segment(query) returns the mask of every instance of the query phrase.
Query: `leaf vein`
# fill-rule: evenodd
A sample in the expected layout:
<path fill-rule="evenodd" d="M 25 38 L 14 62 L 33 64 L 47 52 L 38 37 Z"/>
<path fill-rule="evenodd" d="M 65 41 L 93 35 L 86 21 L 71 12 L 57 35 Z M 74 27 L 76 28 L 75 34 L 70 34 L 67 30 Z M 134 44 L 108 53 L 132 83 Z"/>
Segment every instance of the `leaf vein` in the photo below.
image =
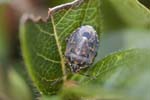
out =
<path fill-rule="evenodd" d="M 82 18 L 83 21 L 81 23 L 82 25 L 87 14 L 87 8 L 89 8 L 90 0 L 89 1 L 89 3 L 88 1 L 86 8 L 85 6 L 85 11 Z"/>
<path fill-rule="evenodd" d="M 69 9 L 61 18 L 56 24 L 55 26 L 57 26 L 60 22 L 61 24 L 61 22 L 70 11 L 71 9 L 70 7 Z"/>
<path fill-rule="evenodd" d="M 70 27 L 65 28 L 60 34 L 58 38 L 61 38 L 64 33 L 69 29 L 71 28 L 74 23 L 73 21 L 71 25 L 68 26 Z"/>
<path fill-rule="evenodd" d="M 48 32 L 43 30 L 44 29 L 41 29 L 39 25 L 35 24 L 35 27 L 41 32 L 45 34 L 50 36 L 54 36 L 55 35 Z"/>
<path fill-rule="evenodd" d="M 39 53 L 37 53 L 37 57 L 38 56 L 42 58 L 47 61 L 49 61 L 55 63 L 60 63 L 60 61 L 57 61 L 49 58 Z"/>

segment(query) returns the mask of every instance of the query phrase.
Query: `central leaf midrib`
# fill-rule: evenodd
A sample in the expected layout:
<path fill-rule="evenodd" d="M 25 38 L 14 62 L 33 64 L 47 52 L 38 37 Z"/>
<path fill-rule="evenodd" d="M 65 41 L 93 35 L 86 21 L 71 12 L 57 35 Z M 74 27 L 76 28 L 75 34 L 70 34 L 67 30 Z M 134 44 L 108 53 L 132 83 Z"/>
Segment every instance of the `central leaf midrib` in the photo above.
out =
<path fill-rule="evenodd" d="M 58 50 L 60 57 L 61 62 L 60 60 L 63 74 L 63 80 L 65 81 L 67 76 L 66 75 L 66 70 L 65 63 L 62 51 L 61 43 L 60 43 L 59 39 L 56 28 L 56 24 L 57 26 L 60 21 L 59 22 L 55 24 L 53 15 L 50 15 L 50 16 L 52 23 L 53 30 L 54 34 L 54 38 L 55 38 Z M 87 9 L 89 5 L 90 0 L 85 8 L 86 10 L 84 13 L 84 15 L 82 19 L 84 19 L 87 12 Z M 64 15 L 69 14 L 67 13 L 71 10 L 69 8 L 69 11 Z M 62 19 L 61 18 L 61 20 L 62 20 Z M 81 22 L 82 22 L 82 21 L 81 20 Z"/>
<path fill-rule="evenodd" d="M 58 37 L 57 32 L 55 25 L 54 19 L 52 15 L 50 15 L 51 21 L 52 21 L 52 25 L 54 33 L 54 37 L 56 41 L 57 46 L 60 57 L 62 70 L 63 74 L 63 79 L 65 82 L 66 78 L 66 71 L 65 64 L 62 51 L 61 45 Z"/>

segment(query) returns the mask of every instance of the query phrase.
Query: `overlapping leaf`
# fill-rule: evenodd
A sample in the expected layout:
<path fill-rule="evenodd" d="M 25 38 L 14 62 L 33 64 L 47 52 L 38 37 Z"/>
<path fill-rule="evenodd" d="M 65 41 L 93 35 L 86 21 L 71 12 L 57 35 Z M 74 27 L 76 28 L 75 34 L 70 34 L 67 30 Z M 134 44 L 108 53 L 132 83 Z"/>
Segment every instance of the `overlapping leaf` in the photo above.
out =
<path fill-rule="evenodd" d="M 115 53 L 106 57 L 102 60 L 97 63 L 91 68 L 89 70 L 87 74 L 91 76 L 89 77 L 78 77 L 78 82 L 84 86 L 87 85 L 97 86 L 97 89 L 102 89 L 102 88 L 107 91 L 115 92 L 117 93 L 118 92 L 124 95 L 125 96 L 133 97 L 138 99 L 141 100 L 148 100 L 150 97 L 149 95 L 150 91 L 150 87 L 149 85 L 150 81 L 149 77 L 150 69 L 149 65 L 150 65 L 149 59 L 150 61 L 150 49 L 132 49 L 130 50 L 123 51 L 121 52 Z M 71 79 L 76 80 L 77 80 L 76 76 L 75 76 Z"/>

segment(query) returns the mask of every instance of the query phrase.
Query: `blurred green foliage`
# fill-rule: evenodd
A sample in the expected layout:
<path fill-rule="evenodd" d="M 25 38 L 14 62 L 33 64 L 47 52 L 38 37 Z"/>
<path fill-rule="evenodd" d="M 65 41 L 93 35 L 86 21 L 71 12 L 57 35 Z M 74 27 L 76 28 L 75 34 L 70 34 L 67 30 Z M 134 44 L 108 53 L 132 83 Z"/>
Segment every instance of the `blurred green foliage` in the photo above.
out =
<path fill-rule="evenodd" d="M 112 31 L 116 29 L 118 30 L 127 28 L 134 29 L 144 29 L 149 30 L 150 28 L 150 19 L 149 21 L 150 15 L 150 11 L 147 9 L 141 4 L 136 0 L 123 0 L 125 1 L 119 0 L 100 0 L 102 1 L 101 4 L 102 17 L 103 23 L 102 27 L 104 30 L 105 31 Z"/>
<path fill-rule="evenodd" d="M 150 88 L 149 86 L 150 82 L 149 77 L 150 69 L 149 65 L 150 55 L 150 43 L 150 0 L 84 0 L 85 2 L 90 1 L 85 7 L 79 6 L 75 6 L 75 8 L 68 9 L 64 9 L 56 13 L 53 17 L 56 22 L 61 19 L 61 23 L 57 25 L 56 29 L 58 33 L 65 30 L 65 36 L 61 35 L 62 39 L 59 40 L 63 41 L 74 30 L 81 25 L 85 24 L 89 24 L 95 27 L 100 27 L 96 29 L 100 35 L 100 44 L 98 54 L 92 67 L 77 74 L 73 74 L 64 82 L 59 90 L 56 95 L 50 96 L 44 95 L 34 87 L 38 85 L 43 87 L 41 89 L 49 89 L 44 93 L 47 94 L 47 91 L 52 91 L 50 87 L 54 88 L 58 88 L 56 85 L 63 79 L 60 78 L 65 77 L 61 73 L 61 63 L 53 72 L 49 71 L 54 68 L 46 63 L 49 61 L 38 64 L 43 60 L 35 60 L 37 66 L 40 70 L 39 77 L 41 74 L 42 78 L 37 78 L 37 74 L 33 77 L 31 72 L 28 77 L 28 72 L 30 67 L 27 63 L 25 68 L 21 55 L 30 56 L 20 51 L 19 38 L 18 34 L 19 26 L 19 21 L 21 18 L 22 14 L 27 12 L 20 12 L 15 9 L 13 2 L 18 0 L 0 0 L 0 100 L 30 100 L 34 99 L 45 100 L 81 100 L 90 99 L 94 100 L 101 99 L 146 100 L 150 100 Z M 52 45 L 56 42 L 52 42 L 53 44 L 49 45 L 51 41 L 50 37 L 42 34 L 38 36 L 37 34 L 40 34 L 40 31 L 47 31 L 48 33 L 52 31 L 52 25 L 50 28 L 50 23 L 53 22 L 51 18 L 46 24 L 42 22 L 34 23 L 33 21 L 28 32 L 26 27 L 24 31 L 25 32 L 35 35 L 28 36 L 27 40 L 31 40 L 33 41 L 28 41 L 28 45 L 31 45 L 26 48 L 31 50 L 33 56 L 33 47 L 40 44 L 40 49 L 44 50 L 43 52 L 47 51 L 46 54 L 47 55 L 51 54 L 53 59 L 57 53 L 53 53 L 53 50 L 58 50 L 62 46 L 62 54 L 64 54 L 65 46 L 65 42 L 56 48 Z M 23 9 L 27 9 L 31 2 L 33 6 L 33 9 L 35 5 L 36 13 L 38 13 L 39 9 L 46 8 L 46 9 L 51 8 L 57 5 L 72 1 L 74 0 L 23 0 L 28 3 L 25 3 Z M 59 70 L 60 77 L 53 86 L 47 87 L 50 85 L 50 81 L 54 77 L 48 75 L 57 76 Z M 41 30 L 37 30 L 35 34 L 34 34 L 33 30 L 36 23 L 37 27 L 40 23 L 40 27 Z M 42 38 L 42 42 L 36 42 L 36 37 Z M 30 78 L 36 77 L 37 82 L 31 81 Z M 33 72 L 37 72 L 36 66 L 32 68 Z M 69 11 L 73 13 L 66 14 L 63 18 L 62 15 Z M 44 59 L 49 60 L 49 55 L 46 59 L 44 55 Z M 95 22 L 95 16 L 99 19 Z M 45 76 L 47 82 L 45 86 Z M 34 59 L 29 59 L 29 62 L 33 60 Z M 18 9 L 22 9 L 22 8 L 18 6 Z M 20 31 L 23 31 L 23 30 L 22 26 Z M 79 24 L 73 24 L 77 22 Z M 37 47 L 36 50 L 40 50 Z M 58 59 L 62 61 L 62 58 Z M 69 81 L 71 83 L 66 83 Z M 26 71 L 26 67 L 28 70 Z"/>
<path fill-rule="evenodd" d="M 7 6 L 5 5 L 0 5 L 0 15 L 1 13 L 0 20 L 0 63 L 2 63 L 8 60 L 9 59 L 7 59 L 9 54 L 9 50 L 8 45 L 9 45 L 7 39 L 7 32 L 8 34 L 7 25 L 7 20 L 5 19 L 6 17 L 5 13 L 7 10 Z"/>

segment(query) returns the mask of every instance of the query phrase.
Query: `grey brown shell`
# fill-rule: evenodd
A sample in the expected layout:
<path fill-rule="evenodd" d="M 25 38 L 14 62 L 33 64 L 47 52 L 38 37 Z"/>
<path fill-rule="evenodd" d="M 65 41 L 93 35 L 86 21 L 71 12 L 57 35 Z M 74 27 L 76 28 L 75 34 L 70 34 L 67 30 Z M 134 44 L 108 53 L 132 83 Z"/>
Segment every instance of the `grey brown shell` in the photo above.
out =
<path fill-rule="evenodd" d="M 95 57 L 96 57 L 97 52 L 99 43 L 98 36 L 96 32 L 92 26 L 86 25 L 87 26 L 82 26 L 73 32 L 69 38 L 68 38 L 66 50 L 65 52 L 66 62 L 70 67 L 72 72 L 79 72 L 80 70 L 90 66 L 93 62 Z"/>

